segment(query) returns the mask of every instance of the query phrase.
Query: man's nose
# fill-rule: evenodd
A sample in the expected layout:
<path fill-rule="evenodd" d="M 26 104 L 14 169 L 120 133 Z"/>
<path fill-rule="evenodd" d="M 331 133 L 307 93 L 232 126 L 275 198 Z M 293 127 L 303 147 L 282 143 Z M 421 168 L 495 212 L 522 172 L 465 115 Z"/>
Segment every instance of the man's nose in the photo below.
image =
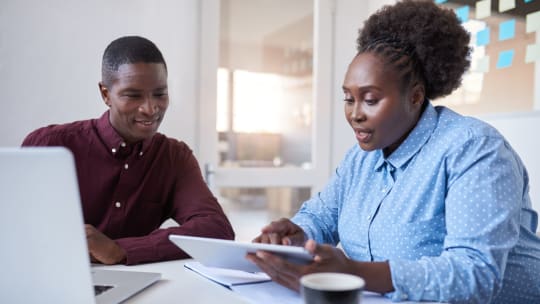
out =
<path fill-rule="evenodd" d="M 145 98 L 144 102 L 140 105 L 139 110 L 140 111 L 148 115 L 154 115 L 158 110 L 158 102 L 152 97 L 150 96 Z"/>

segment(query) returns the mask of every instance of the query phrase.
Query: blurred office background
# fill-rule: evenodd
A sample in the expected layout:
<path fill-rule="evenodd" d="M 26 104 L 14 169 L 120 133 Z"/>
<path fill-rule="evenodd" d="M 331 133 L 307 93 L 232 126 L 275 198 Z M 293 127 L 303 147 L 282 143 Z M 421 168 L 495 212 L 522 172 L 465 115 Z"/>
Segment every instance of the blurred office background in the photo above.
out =
<path fill-rule="evenodd" d="M 106 108 L 97 92 L 102 52 L 110 41 L 122 35 L 142 35 L 154 41 L 162 51 L 168 64 L 170 105 L 160 131 L 189 143 L 199 161 L 202 172 L 231 219 L 240 240 L 249 240 L 269 221 L 294 214 L 303 201 L 322 188 L 347 150 L 356 142 L 344 118 L 341 85 L 347 65 L 355 54 L 355 42 L 358 30 L 369 15 L 391 0 L 161 0 L 157 1 L 129 0 L 64 1 L 2 0 L 0 7 L 0 89 L 1 95 L 0 146 L 18 146 L 29 131 L 44 125 L 98 117 Z M 462 87 L 449 97 L 433 103 L 446 105 L 463 114 L 477 116 L 498 127 L 518 152 L 529 169 L 533 206 L 540 211 L 540 144 L 535 131 L 540 128 L 540 67 L 536 65 L 540 55 L 537 33 L 540 28 L 540 1 L 516 0 L 449 1 L 437 0 L 439 4 L 452 8 L 470 31 L 474 48 L 472 68 L 465 78 Z"/>

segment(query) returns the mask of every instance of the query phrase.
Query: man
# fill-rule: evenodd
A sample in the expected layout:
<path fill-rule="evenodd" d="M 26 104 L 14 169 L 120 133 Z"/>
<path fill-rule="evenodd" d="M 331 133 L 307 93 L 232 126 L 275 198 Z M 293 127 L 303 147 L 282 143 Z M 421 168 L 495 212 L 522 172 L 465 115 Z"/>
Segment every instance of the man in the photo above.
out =
<path fill-rule="evenodd" d="M 142 37 L 130 36 L 117 39 L 109 44 L 104 53 L 102 64 L 102 80 L 98 85 L 103 100 L 109 108 L 100 118 L 41 128 L 29 134 L 23 142 L 23 146 L 66 146 L 75 156 L 89 252 L 93 261 L 108 264 L 133 264 L 189 257 L 168 240 L 168 234 L 180 234 L 229 239 L 234 239 L 234 232 L 222 209 L 203 181 L 198 164 L 189 147 L 184 143 L 156 132 L 164 117 L 169 102 L 166 63 L 161 53 L 154 43 Z M 164 221 L 171 218 L 181 226 L 164 229 L 159 228 Z"/>

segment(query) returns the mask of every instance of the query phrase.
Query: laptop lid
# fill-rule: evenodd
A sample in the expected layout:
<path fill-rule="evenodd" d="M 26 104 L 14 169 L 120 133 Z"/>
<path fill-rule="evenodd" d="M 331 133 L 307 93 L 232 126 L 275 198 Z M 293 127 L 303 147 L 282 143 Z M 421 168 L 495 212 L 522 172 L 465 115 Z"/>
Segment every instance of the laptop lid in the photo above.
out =
<path fill-rule="evenodd" d="M 0 238 L 2 245 L 0 252 L 0 267 L 2 271 L 0 282 L 2 302 L 13 303 L 96 303 L 83 223 L 83 219 L 73 156 L 68 149 L 57 147 L 42 147 L 40 148 L 0 148 Z M 149 274 L 146 279 L 137 281 L 140 286 L 128 288 L 129 295 L 121 294 L 115 298 L 110 296 L 114 288 L 101 294 L 105 303 L 117 303 L 159 279 L 160 274 Z M 110 271 L 95 277 L 114 287 L 123 286 L 123 283 L 108 278 Z M 130 272 L 127 278 L 133 278 L 137 272 Z"/>

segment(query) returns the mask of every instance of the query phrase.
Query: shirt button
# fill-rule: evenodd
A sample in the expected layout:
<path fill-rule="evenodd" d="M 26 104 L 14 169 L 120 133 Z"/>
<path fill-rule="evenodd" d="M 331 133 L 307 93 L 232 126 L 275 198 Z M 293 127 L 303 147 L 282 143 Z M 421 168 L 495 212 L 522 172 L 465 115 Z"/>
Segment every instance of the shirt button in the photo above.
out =
<path fill-rule="evenodd" d="M 143 156 L 143 152 L 142 151 L 138 154 L 141 156 Z"/>
<path fill-rule="evenodd" d="M 124 165 L 125 170 L 128 170 L 129 167 L 127 163 Z"/>
<path fill-rule="evenodd" d="M 120 208 L 121 206 L 121 202 L 117 201 L 115 204 L 115 207 Z"/>
<path fill-rule="evenodd" d="M 122 142 L 121 145 L 122 147 L 126 147 L 126 143 L 124 142 Z"/>
<path fill-rule="evenodd" d="M 386 188 L 382 188 L 381 191 L 382 193 L 386 192 Z"/>
<path fill-rule="evenodd" d="M 113 154 L 116 153 L 116 149 L 114 148 L 111 149 L 111 150 Z"/>
<path fill-rule="evenodd" d="M 367 216 L 367 220 L 370 220 L 371 218 L 371 216 Z"/>

